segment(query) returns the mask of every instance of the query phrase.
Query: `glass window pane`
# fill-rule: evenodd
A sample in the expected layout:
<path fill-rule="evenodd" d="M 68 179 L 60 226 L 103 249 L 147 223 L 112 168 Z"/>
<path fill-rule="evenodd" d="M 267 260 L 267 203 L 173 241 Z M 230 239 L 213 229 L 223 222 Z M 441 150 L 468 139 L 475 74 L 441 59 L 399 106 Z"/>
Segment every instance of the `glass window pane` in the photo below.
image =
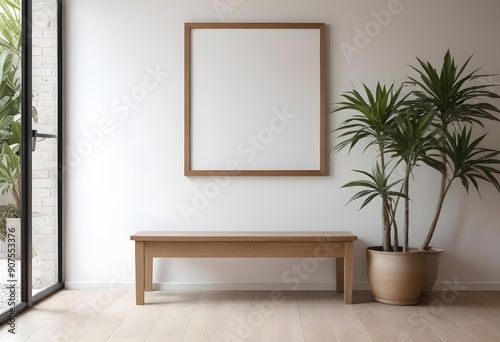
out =
<path fill-rule="evenodd" d="M 32 72 L 33 106 L 35 114 L 33 122 L 33 129 L 37 131 L 38 136 L 32 156 L 33 165 L 32 176 L 32 217 L 33 251 L 32 278 L 33 295 L 57 282 L 57 274 L 58 238 L 57 234 L 58 218 L 57 198 L 58 194 L 57 183 L 58 175 L 57 142 L 58 120 L 57 95 L 58 91 L 57 26 L 57 0 L 32 0 L 32 16 L 33 20 L 32 31 Z"/>

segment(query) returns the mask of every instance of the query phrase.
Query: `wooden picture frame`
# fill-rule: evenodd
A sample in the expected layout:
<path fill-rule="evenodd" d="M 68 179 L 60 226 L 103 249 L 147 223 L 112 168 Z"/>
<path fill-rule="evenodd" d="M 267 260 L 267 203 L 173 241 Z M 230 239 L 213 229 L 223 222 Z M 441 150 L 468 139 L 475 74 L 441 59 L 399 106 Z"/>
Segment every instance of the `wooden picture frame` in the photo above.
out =
<path fill-rule="evenodd" d="M 235 176 L 325 176 L 325 96 L 326 70 L 325 23 L 185 23 L 185 176 L 231 175 Z"/>

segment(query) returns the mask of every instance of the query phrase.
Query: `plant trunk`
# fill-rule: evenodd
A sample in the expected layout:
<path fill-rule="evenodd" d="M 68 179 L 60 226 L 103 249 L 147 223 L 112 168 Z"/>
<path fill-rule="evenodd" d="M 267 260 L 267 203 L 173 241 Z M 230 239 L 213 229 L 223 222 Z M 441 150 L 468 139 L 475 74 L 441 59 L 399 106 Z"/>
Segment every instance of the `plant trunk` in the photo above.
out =
<path fill-rule="evenodd" d="M 404 184 L 404 188 L 403 192 L 405 196 L 404 201 L 405 205 L 404 212 L 404 235 L 403 248 L 403 252 L 408 252 L 409 244 L 409 211 L 410 213 L 409 204 L 409 187 L 410 175 L 411 167 L 409 161 L 406 165 Z"/>
<path fill-rule="evenodd" d="M 390 251 L 391 247 L 391 229 L 389 213 L 389 208 L 386 197 L 384 195 L 382 198 L 382 211 L 383 229 L 382 246 L 384 251 Z M 381 143 L 379 143 L 380 159 L 382 171 L 385 178 L 385 170 L 384 145 Z"/>
<path fill-rule="evenodd" d="M 382 242 L 383 246 L 382 246 L 384 251 L 390 251 L 391 247 L 391 237 L 390 222 L 389 218 L 387 202 L 385 198 L 383 198 L 382 206 L 383 224 L 383 233 Z"/>
<path fill-rule="evenodd" d="M 393 229 L 393 250 L 394 252 L 398 252 L 399 250 L 399 243 L 398 228 L 395 220 L 393 216 L 392 222 L 391 220 L 391 225 Z"/>
<path fill-rule="evenodd" d="M 440 215 L 445 197 L 449 189 L 452 182 L 451 181 L 446 184 L 447 177 L 447 173 L 443 171 L 442 175 L 440 189 L 439 196 L 434 217 L 430 226 L 426 237 L 422 246 L 422 250 L 427 250 L 436 228 Z M 443 157 L 444 161 L 445 159 L 444 155 Z"/>

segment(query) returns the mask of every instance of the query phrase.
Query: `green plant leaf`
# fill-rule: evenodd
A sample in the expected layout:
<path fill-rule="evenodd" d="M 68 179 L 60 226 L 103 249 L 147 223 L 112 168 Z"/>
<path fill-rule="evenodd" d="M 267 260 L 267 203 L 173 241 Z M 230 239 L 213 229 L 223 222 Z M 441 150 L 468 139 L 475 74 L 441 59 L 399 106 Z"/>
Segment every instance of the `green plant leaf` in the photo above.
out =
<path fill-rule="evenodd" d="M 353 181 L 349 182 L 342 186 L 343 188 L 356 187 L 364 188 L 352 196 L 348 203 L 349 203 L 355 200 L 365 198 L 365 200 L 359 209 L 360 210 L 370 203 L 376 198 L 381 198 L 382 200 L 391 201 L 396 197 L 405 197 L 404 194 L 399 191 L 390 190 L 402 181 L 402 178 L 391 183 L 389 183 L 390 174 L 386 174 L 379 164 L 376 164 L 372 169 L 371 173 L 361 170 L 352 170 L 355 172 L 364 175 L 367 179 Z"/>

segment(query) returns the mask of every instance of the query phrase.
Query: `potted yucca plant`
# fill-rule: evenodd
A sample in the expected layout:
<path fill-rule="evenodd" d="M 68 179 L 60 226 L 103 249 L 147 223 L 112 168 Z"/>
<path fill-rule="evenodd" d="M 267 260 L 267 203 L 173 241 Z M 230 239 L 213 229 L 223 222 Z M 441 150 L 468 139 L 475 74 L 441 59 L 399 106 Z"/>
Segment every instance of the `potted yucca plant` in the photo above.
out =
<path fill-rule="evenodd" d="M 479 74 L 479 68 L 470 72 L 466 70 L 472 55 L 460 68 L 456 65 L 451 53 L 447 51 L 439 72 L 429 63 L 418 59 L 419 67 L 412 67 L 417 75 L 409 78 L 411 85 L 415 86 L 414 94 L 415 98 L 413 104 L 417 106 L 421 105 L 433 107 L 436 112 L 433 123 L 433 128 L 436 132 L 436 150 L 438 155 L 429 165 L 439 171 L 441 175 L 441 179 L 436 208 L 425 239 L 420 248 L 425 251 L 424 257 L 426 276 L 423 293 L 429 293 L 435 283 L 442 249 L 430 246 L 439 219 L 444 201 L 452 184 L 458 179 L 468 193 L 471 186 L 479 192 L 479 181 L 484 181 L 492 185 L 500 192 L 500 185 L 496 177 L 499 172 L 497 167 L 500 162 L 497 158 L 499 154 L 499 150 L 484 148 L 481 144 L 487 133 L 480 134 L 477 138 L 473 138 L 473 132 L 479 128 L 484 128 L 486 122 L 499 121 L 498 115 L 500 111 L 492 102 L 500 98 L 496 91 L 498 86 L 487 81 L 495 75 Z"/>
<path fill-rule="evenodd" d="M 382 245 L 367 248 L 368 268 L 368 279 L 376 300 L 387 303 L 404 305 L 417 303 L 425 281 L 430 276 L 425 275 L 424 258 L 430 249 L 430 243 L 438 222 L 444 200 L 452 183 L 459 178 L 466 191 L 472 186 L 478 190 L 478 180 L 483 180 L 492 184 L 500 191 L 500 186 L 496 176 L 499 172 L 497 168 L 499 151 L 479 146 L 485 135 L 473 139 L 472 130 L 477 126 L 483 126 L 485 120 L 499 121 L 495 115 L 500 110 L 488 101 L 499 97 L 489 84 L 471 84 L 487 75 L 478 75 L 476 71 L 464 74 L 470 58 L 461 68 L 457 68 L 449 51 L 445 55 L 440 73 L 429 63 L 424 63 L 419 58 L 420 68 L 412 67 L 418 74 L 400 87 L 377 85 L 374 92 L 364 85 L 364 94 L 355 89 L 342 94 L 343 100 L 333 112 L 348 110 L 353 111 L 353 116 L 345 120 L 337 130 L 340 134 L 334 150 L 339 151 L 348 147 L 349 152 L 361 142 L 365 144 L 364 149 L 375 147 L 377 159 L 371 171 L 355 170 L 363 179 L 350 182 L 343 186 L 362 188 L 350 200 L 364 199 L 361 209 L 376 199 L 381 199 L 382 235 Z M 410 219 L 410 186 L 412 182 L 414 167 L 426 164 L 440 173 L 442 179 L 436 209 L 429 227 L 429 232 L 421 248 L 411 248 L 409 243 Z M 397 220 L 402 209 L 402 223 Z M 400 239 L 400 228 L 403 234 Z"/>

